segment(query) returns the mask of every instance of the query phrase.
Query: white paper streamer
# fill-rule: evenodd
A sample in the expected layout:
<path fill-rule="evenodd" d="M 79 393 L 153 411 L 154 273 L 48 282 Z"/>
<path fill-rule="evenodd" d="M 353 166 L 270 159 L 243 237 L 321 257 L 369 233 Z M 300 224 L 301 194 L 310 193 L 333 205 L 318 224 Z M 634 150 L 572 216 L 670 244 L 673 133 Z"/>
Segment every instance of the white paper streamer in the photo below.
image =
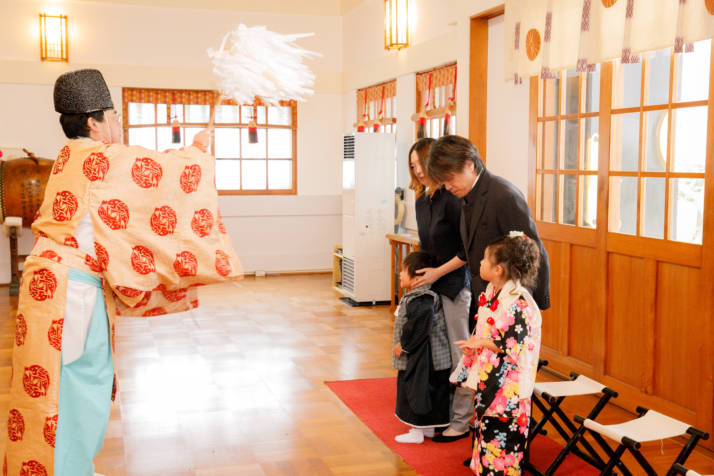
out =
<path fill-rule="evenodd" d="M 312 95 L 315 76 L 303 62 L 305 58 L 316 57 L 321 55 L 298 46 L 294 43 L 295 39 L 312 36 L 314 33 L 282 35 L 268 30 L 263 26 L 250 27 L 240 24 L 237 29 L 226 34 L 218 51 L 209 48 L 207 52 L 212 61 L 218 88 L 225 96 L 235 99 L 239 104 L 252 104 L 256 95 L 268 104 L 275 105 L 281 100 L 293 100 L 304 101 L 306 97 Z"/>

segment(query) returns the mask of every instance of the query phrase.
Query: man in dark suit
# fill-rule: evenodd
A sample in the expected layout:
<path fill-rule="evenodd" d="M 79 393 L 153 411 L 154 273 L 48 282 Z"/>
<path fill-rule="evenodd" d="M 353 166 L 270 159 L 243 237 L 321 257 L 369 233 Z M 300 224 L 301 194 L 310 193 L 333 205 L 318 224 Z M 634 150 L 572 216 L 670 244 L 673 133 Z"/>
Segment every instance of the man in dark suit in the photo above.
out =
<path fill-rule="evenodd" d="M 469 140 L 459 136 L 449 135 L 441 138 L 432 144 L 427 165 L 427 172 L 431 180 L 445 185 L 446 189 L 458 197 L 462 198 L 461 234 L 471 275 L 472 302 L 477 302 L 479 294 L 486 289 L 487 283 L 481 279 L 479 270 L 486 246 L 513 231 L 521 231 L 529 237 L 537 242 L 541 253 L 541 261 L 535 288 L 531 290 L 534 299 L 542 311 L 550 307 L 548 255 L 538 235 L 536 227 L 524 196 L 515 186 L 508 181 L 491 173 L 486 169 L 476 148 Z"/>

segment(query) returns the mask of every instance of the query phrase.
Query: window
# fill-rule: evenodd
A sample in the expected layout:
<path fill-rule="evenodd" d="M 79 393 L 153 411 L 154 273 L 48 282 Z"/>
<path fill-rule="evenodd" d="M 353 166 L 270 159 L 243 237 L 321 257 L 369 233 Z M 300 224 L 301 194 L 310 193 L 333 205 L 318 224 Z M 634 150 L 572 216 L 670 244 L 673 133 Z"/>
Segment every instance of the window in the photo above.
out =
<path fill-rule="evenodd" d="M 456 129 L 455 98 L 455 89 L 457 69 L 456 64 L 451 64 L 416 74 L 416 80 L 417 96 L 416 100 L 418 116 L 423 110 L 427 114 L 426 137 L 438 138 L 446 133 L 453 134 Z M 444 119 L 450 100 L 453 104 L 448 131 L 444 131 Z"/>
<path fill-rule="evenodd" d="M 609 148 L 609 160 L 607 166 L 607 230 L 612 233 L 696 244 L 701 244 L 702 240 L 711 40 L 695 43 L 694 53 L 673 54 L 671 48 L 644 53 L 638 63 L 623 63 L 619 60 L 606 65 L 608 74 L 601 79 L 601 67 L 585 74 L 570 70 L 559 73 L 555 79 L 539 80 L 536 161 L 536 218 L 541 221 L 588 228 L 596 228 L 598 177 L 598 152 L 601 146 Z M 599 111 L 601 86 L 610 96 L 602 99 L 610 105 L 607 111 Z M 603 127 L 607 133 L 609 142 L 600 144 Z"/>
<path fill-rule="evenodd" d="M 357 91 L 357 122 L 354 127 L 359 128 L 360 124 L 365 126 L 364 132 L 379 132 L 396 133 L 396 80 L 386 81 Z M 375 123 L 380 125 L 376 131 L 374 127 Z"/>
<path fill-rule="evenodd" d="M 558 78 L 540 81 L 539 108 L 537 123 L 538 140 L 536 174 L 536 217 L 540 220 L 595 229 L 597 210 L 597 180 L 599 139 L 598 118 L 600 87 L 600 67 L 594 72 L 588 73 L 578 73 L 573 70 L 559 73 Z"/>
<path fill-rule="evenodd" d="M 239 105 L 230 99 L 213 106 L 217 92 L 202 90 L 168 90 L 123 88 L 124 142 L 129 145 L 139 145 L 159 151 L 190 145 L 195 134 L 206 127 L 215 107 L 215 134 L 210 153 L 216 157 L 216 185 L 220 194 L 293 194 L 297 193 L 296 178 L 297 107 L 294 101 L 282 102 L 277 106 L 270 106 L 257 102 L 251 105 Z M 257 127 L 257 143 L 250 143 L 249 123 L 254 119 Z"/>

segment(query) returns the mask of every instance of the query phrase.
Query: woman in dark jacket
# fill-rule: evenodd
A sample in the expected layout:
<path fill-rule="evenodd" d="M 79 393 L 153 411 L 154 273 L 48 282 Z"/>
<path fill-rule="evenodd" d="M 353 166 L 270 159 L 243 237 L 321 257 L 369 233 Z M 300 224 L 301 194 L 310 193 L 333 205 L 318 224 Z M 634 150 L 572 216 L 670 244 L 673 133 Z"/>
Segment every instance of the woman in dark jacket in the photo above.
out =
<path fill-rule="evenodd" d="M 460 224 L 461 206 L 460 200 L 442 187 L 430 189 L 426 171 L 426 162 L 434 139 L 425 138 L 416 142 L 411 148 L 409 154 L 410 187 L 416 194 L 416 216 L 421 249 L 432 254 L 436 260 L 436 267 L 419 270 L 423 275 L 417 278 L 416 286 L 431 284 L 431 289 L 441 296 L 451 348 L 452 367 L 458 363 L 461 353 L 460 349 L 452 343 L 469 337 L 468 317 L 471 298 L 466 261 L 466 256 L 460 234 Z M 441 434 L 432 439 L 436 442 L 451 442 L 468 436 L 469 422 L 473 414 L 473 394 L 468 388 L 456 387 L 450 414 L 450 426 Z"/>

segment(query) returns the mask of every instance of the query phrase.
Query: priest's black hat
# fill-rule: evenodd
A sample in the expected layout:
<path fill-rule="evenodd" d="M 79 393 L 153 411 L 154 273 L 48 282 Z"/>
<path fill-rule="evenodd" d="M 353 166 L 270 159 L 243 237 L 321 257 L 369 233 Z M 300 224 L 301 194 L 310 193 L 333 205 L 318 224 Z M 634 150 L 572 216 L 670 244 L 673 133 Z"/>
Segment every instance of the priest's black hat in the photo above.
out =
<path fill-rule="evenodd" d="M 100 71 L 93 69 L 83 69 L 65 73 L 57 78 L 54 88 L 54 106 L 56 111 L 63 114 L 73 114 L 88 113 L 115 108 L 114 107 L 109 90 Z"/>

